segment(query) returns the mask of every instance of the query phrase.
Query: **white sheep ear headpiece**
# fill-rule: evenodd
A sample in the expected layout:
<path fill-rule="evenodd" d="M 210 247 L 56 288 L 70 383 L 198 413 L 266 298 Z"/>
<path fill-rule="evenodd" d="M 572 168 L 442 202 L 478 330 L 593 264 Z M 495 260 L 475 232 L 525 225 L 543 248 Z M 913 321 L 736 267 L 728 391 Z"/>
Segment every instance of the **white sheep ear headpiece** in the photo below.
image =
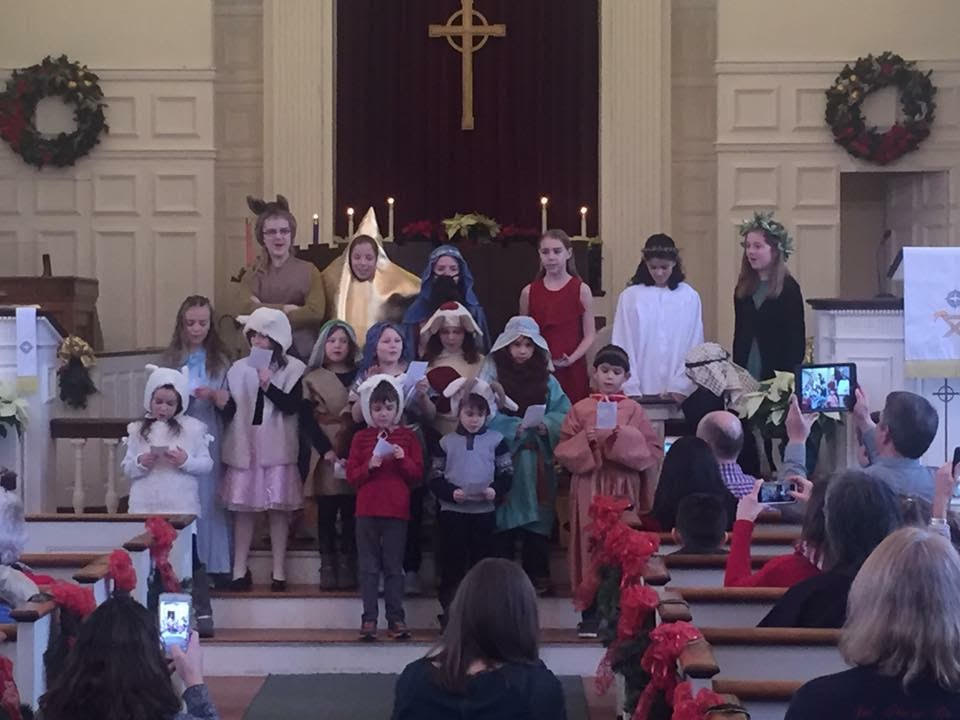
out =
<path fill-rule="evenodd" d="M 373 427 L 373 422 L 370 407 L 370 398 L 374 389 L 383 382 L 388 382 L 396 391 L 399 400 L 394 419 L 394 423 L 399 423 L 404 411 L 404 392 L 402 378 L 380 373 L 371 376 L 361 383 L 357 388 L 362 415 L 368 426 Z"/>
<path fill-rule="evenodd" d="M 501 408 L 512 411 L 518 410 L 517 404 L 507 396 L 501 384 L 495 381 L 489 383 L 479 378 L 466 379 L 461 377 L 448 384 L 444 391 L 443 395 L 451 400 L 451 409 L 454 414 L 459 414 L 459 406 L 463 399 L 470 394 L 475 394 L 484 398 L 489 406 L 491 419 Z"/>
<path fill-rule="evenodd" d="M 144 391 L 144 408 L 146 412 L 150 413 L 151 400 L 156 389 L 165 385 L 172 385 L 180 397 L 181 410 L 178 416 L 185 413 L 189 404 L 190 395 L 189 382 L 189 370 L 186 365 L 179 369 L 160 367 L 153 364 L 145 364 L 145 370 L 149 373 L 147 379 Z"/>

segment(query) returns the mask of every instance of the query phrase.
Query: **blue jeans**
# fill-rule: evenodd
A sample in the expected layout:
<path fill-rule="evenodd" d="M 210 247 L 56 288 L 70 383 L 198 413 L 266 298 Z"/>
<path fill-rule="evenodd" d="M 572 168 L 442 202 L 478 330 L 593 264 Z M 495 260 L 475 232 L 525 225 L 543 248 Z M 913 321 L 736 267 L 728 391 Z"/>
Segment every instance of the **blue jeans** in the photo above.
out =
<path fill-rule="evenodd" d="M 380 574 L 384 576 L 384 599 L 387 624 L 406 621 L 403 606 L 403 562 L 407 530 L 407 521 L 403 519 L 379 517 L 356 517 L 356 534 L 360 590 L 363 604 L 362 622 L 377 621 L 379 613 L 378 602 L 378 590 Z"/>

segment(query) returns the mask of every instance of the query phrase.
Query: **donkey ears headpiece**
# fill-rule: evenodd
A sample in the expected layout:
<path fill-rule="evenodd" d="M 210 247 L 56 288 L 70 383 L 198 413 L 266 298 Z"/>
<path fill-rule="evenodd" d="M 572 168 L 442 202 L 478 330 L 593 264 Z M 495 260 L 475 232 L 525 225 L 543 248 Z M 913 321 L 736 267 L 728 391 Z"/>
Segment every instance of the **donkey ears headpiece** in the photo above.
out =
<path fill-rule="evenodd" d="M 253 213 L 259 216 L 266 212 L 278 209 L 289 212 L 289 204 L 287 200 L 284 196 L 278 194 L 275 201 L 267 201 L 248 195 L 246 199 L 248 206 Z"/>

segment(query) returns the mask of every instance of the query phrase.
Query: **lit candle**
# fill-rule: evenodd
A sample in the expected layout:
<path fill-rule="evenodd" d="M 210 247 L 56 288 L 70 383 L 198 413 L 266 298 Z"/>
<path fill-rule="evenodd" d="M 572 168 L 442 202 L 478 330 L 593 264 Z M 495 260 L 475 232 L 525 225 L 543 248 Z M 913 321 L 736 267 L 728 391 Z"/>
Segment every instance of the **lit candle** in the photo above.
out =
<path fill-rule="evenodd" d="M 546 233 L 547 229 L 547 209 L 548 199 L 545 195 L 540 198 L 541 212 L 541 233 Z"/>
<path fill-rule="evenodd" d="M 388 237 L 392 242 L 394 234 L 394 208 L 395 200 L 392 196 L 387 198 L 388 210 Z"/>
<path fill-rule="evenodd" d="M 312 241 L 314 245 L 319 244 L 319 215 L 316 213 L 313 214 L 312 237 Z"/>
<path fill-rule="evenodd" d="M 349 239 L 353 237 L 354 231 L 354 210 L 351 206 L 347 208 L 348 225 L 348 229 L 347 238 Z"/>
<path fill-rule="evenodd" d="M 580 236 L 583 238 L 587 238 L 586 223 L 586 216 L 589 209 L 585 206 L 580 207 Z"/>

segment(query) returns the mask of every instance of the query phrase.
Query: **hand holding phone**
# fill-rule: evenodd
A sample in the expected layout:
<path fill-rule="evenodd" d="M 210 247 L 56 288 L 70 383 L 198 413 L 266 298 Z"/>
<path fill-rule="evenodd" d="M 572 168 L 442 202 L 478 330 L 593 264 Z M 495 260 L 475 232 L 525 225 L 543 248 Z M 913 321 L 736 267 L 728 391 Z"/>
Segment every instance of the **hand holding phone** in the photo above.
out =
<path fill-rule="evenodd" d="M 790 504 L 797 502 L 791 493 L 797 492 L 797 487 L 796 483 L 789 481 L 771 481 L 769 482 L 763 482 L 759 489 L 757 498 L 759 502 L 768 505 Z"/>
<path fill-rule="evenodd" d="M 158 615 L 160 635 L 166 652 L 170 654 L 174 645 L 185 652 L 191 637 L 192 599 L 189 594 L 175 593 L 160 593 L 158 601 Z"/>

